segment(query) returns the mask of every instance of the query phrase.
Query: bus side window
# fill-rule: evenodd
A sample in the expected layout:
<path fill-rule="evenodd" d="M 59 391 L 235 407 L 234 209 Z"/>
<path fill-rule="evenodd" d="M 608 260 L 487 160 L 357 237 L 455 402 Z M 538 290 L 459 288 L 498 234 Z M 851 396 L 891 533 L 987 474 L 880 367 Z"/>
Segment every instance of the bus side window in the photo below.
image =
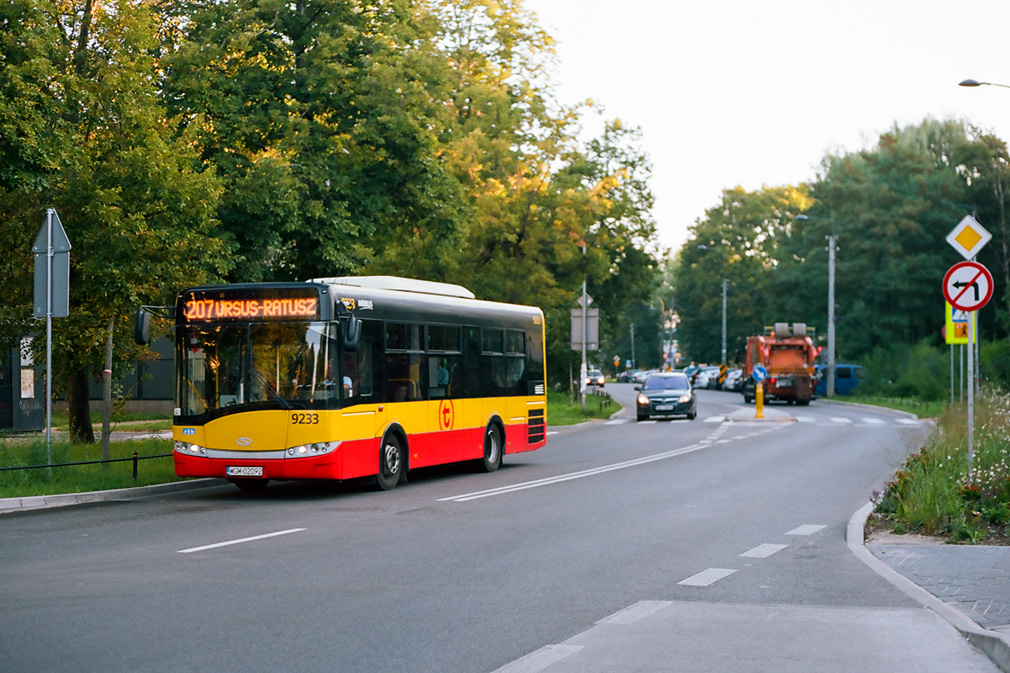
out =
<path fill-rule="evenodd" d="M 460 396 L 460 391 L 455 389 L 457 382 L 461 359 L 458 355 L 429 355 L 428 360 L 428 398 L 433 399 Z"/>
<path fill-rule="evenodd" d="M 414 401 L 422 399 L 420 380 L 420 356 L 415 354 L 399 353 L 388 353 L 386 359 L 387 386 L 386 395 L 386 400 L 392 402 Z"/>

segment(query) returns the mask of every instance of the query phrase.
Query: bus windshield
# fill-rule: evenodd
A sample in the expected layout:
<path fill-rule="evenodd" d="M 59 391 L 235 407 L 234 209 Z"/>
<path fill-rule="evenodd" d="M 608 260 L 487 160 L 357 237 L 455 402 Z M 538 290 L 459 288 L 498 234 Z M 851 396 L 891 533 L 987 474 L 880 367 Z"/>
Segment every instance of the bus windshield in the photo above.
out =
<path fill-rule="evenodd" d="M 181 326 L 177 346 L 178 378 L 177 405 L 182 416 L 216 415 L 251 408 L 327 408 L 337 405 L 339 394 L 334 368 L 337 358 L 337 325 L 319 322 L 286 322 L 244 323 L 191 325 Z"/>

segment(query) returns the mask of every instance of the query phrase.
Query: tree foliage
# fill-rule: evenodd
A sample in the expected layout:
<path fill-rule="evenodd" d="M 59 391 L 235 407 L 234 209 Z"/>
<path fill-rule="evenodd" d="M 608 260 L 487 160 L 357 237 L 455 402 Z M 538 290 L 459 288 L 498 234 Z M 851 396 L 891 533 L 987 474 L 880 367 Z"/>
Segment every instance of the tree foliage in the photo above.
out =
<path fill-rule="evenodd" d="M 710 209 L 691 229 L 691 235 L 681 250 L 673 281 L 676 295 L 676 308 L 680 320 L 678 335 L 681 349 L 691 361 L 721 362 L 722 282 L 726 278 L 727 358 L 731 363 L 745 345 L 747 336 L 762 333 L 765 325 L 783 321 L 804 321 L 806 312 L 793 307 L 774 294 L 777 274 L 790 238 L 796 235 L 795 217 L 811 206 L 812 201 L 805 186 L 765 187 L 752 193 L 740 187 L 724 190 L 720 204 Z"/>
<path fill-rule="evenodd" d="M 190 149 L 192 138 L 174 131 L 160 102 L 152 16 L 148 5 L 129 2 L 102 3 L 42 0 L 17 0 L 4 6 L 4 67 L 0 72 L 0 89 L 19 93 L 8 105 L 30 108 L 12 128 L 34 128 L 35 134 L 3 144 L 22 159 L 0 184 L 3 239 L 18 246 L 7 250 L 4 280 L 15 302 L 5 310 L 5 331 L 25 333 L 31 311 L 32 261 L 29 247 L 49 205 L 56 207 L 71 242 L 70 317 L 58 319 L 54 335 L 54 373 L 71 405 L 71 430 L 77 439 L 93 440 L 88 409 L 88 375 L 101 370 L 107 325 L 111 322 L 117 329 L 120 361 L 137 353 L 127 346 L 132 314 L 140 304 L 165 304 L 178 286 L 206 279 L 227 268 L 214 228 L 219 186 L 214 174 L 198 162 Z"/>
<path fill-rule="evenodd" d="M 171 116 L 197 133 L 202 159 L 216 166 L 226 186 L 218 212 L 224 234 L 238 261 L 230 277 L 241 281 L 292 279 L 344 274 L 360 267 L 380 250 L 412 236 L 452 240 L 458 223 L 458 186 L 448 171 L 438 145 L 450 115 L 446 111 L 448 64 L 437 54 L 435 26 L 407 0 L 380 2 L 304 0 L 295 3 L 260 0 L 208 0 L 192 3 L 187 38 L 167 59 L 166 99 Z"/>
<path fill-rule="evenodd" d="M 649 168 L 639 132 L 614 120 L 599 138 L 583 145 L 576 138 L 582 107 L 564 108 L 553 101 L 548 74 L 554 44 L 520 0 L 184 0 L 172 3 L 125 0 L 9 0 L 0 7 L 0 198 L 8 296 L 0 314 L 5 334 L 17 337 L 31 330 L 31 244 L 47 206 L 57 207 L 72 244 L 71 316 L 56 323 L 57 373 L 70 400 L 72 427 L 79 438 L 91 440 L 87 393 L 90 373 L 101 370 L 107 326 L 113 325 L 117 362 L 136 354 L 125 335 L 138 304 L 165 304 L 182 287 L 220 279 L 237 281 L 282 280 L 359 273 L 387 273 L 466 284 L 483 298 L 540 305 L 548 315 L 551 376 L 557 378 L 569 359 L 567 317 L 585 277 L 606 317 L 605 335 L 613 342 L 632 303 L 650 307 L 655 268 Z"/>
<path fill-rule="evenodd" d="M 675 284 L 682 345 L 692 359 L 712 360 L 720 330 L 718 281 L 722 272 L 729 279 L 728 320 L 730 350 L 775 321 L 804 322 L 816 328 L 819 344 L 826 345 L 828 278 L 827 236 L 835 235 L 838 246 L 835 275 L 836 360 L 858 359 L 916 344 L 940 344 L 944 313 L 941 282 L 946 270 L 961 258 L 944 240 L 956 224 L 972 210 L 995 238 L 979 257 L 996 272 L 996 296 L 1003 298 L 998 309 L 981 311 L 982 332 L 998 338 L 1007 334 L 1010 233 L 1006 216 L 1007 156 L 1004 142 L 957 121 L 925 119 L 922 123 L 882 133 L 874 147 L 852 153 L 825 156 L 817 179 L 807 187 L 767 189 L 752 194 L 739 189 L 724 192 L 722 204 L 708 211 L 692 230 L 692 236 L 679 253 Z"/>

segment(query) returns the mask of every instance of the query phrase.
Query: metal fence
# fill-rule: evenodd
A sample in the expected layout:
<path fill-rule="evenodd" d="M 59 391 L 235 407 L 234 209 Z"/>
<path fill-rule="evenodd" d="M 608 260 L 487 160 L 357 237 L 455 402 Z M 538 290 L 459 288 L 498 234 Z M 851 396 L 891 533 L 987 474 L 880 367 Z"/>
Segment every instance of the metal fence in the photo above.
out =
<path fill-rule="evenodd" d="M 144 460 L 160 458 L 172 457 L 172 453 L 147 456 L 140 457 L 135 450 L 131 458 L 127 458 L 109 459 L 101 460 L 51 464 L 26 466 L 6 467 L 0 467 L 0 472 L 64 467 L 114 463 L 132 461 L 132 472 L 133 480 L 136 481 L 138 477 L 138 464 L 140 460 Z"/>

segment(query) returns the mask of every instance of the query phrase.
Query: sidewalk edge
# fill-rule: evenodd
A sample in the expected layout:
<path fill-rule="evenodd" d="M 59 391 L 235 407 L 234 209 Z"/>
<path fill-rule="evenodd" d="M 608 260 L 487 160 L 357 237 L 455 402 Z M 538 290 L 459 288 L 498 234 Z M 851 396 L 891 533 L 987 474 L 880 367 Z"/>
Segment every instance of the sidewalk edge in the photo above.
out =
<path fill-rule="evenodd" d="M 0 515 L 15 512 L 99 502 L 107 502 L 175 493 L 222 485 L 225 481 L 221 479 L 208 478 L 120 489 L 54 495 L 30 496 L 0 499 Z"/>
<path fill-rule="evenodd" d="M 947 621 L 977 648 L 986 654 L 1003 673 L 1010 673 L 1010 636 L 984 629 L 968 617 L 894 570 L 875 557 L 864 545 L 864 524 L 875 506 L 869 502 L 853 514 L 847 526 L 846 541 L 852 553 L 865 564 L 890 583 Z"/>

